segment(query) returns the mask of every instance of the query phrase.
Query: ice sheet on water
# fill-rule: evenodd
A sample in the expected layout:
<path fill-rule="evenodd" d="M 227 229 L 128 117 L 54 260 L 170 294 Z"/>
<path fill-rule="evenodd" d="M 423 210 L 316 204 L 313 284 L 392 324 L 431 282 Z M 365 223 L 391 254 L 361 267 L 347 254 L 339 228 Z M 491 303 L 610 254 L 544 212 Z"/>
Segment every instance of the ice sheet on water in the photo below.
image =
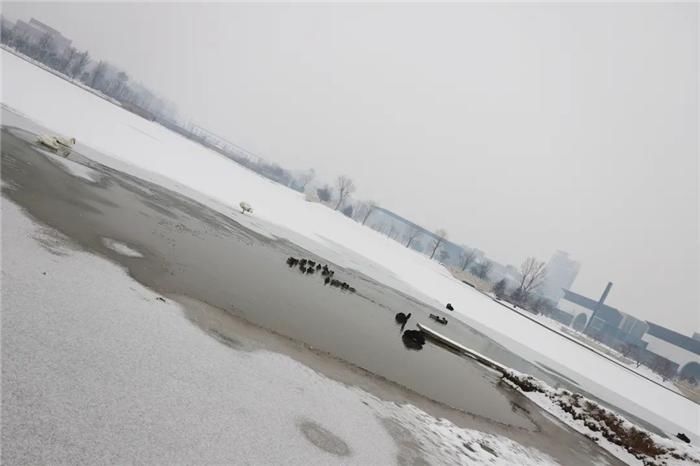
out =
<path fill-rule="evenodd" d="M 40 147 L 39 150 L 50 158 L 55 163 L 59 165 L 67 172 L 76 177 L 81 178 L 92 183 L 100 181 L 101 176 L 99 172 L 85 165 L 70 160 L 63 156 L 58 155 Z"/>
<path fill-rule="evenodd" d="M 106 247 L 124 256 L 131 257 L 143 257 L 143 254 L 136 250 L 123 243 L 117 241 L 110 238 L 102 238 L 102 241 L 105 246 Z"/>

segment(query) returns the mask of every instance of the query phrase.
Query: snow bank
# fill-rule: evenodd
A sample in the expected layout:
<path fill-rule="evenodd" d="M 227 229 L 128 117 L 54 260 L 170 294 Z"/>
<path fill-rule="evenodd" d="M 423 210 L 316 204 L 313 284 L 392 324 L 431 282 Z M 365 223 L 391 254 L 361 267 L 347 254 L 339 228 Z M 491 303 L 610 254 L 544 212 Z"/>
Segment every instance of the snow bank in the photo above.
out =
<path fill-rule="evenodd" d="M 3 464 L 254 464 L 359 465 L 396 463 L 396 458 L 413 454 L 411 464 L 467 464 L 467 459 L 480 464 L 556 465 L 549 456 L 503 437 L 458 427 L 447 421 L 437 419 L 411 405 L 386 402 L 362 390 L 331 380 L 285 355 L 255 348 L 237 349 L 221 343 L 190 323 L 176 303 L 165 299 L 131 279 L 124 270 L 102 258 L 66 246 L 59 260 L 36 240 L 44 235 L 69 241 L 58 233 L 36 225 L 15 205 L 3 198 L 3 427 Z M 410 434 L 405 443 L 397 441 L 392 425 Z"/>
<path fill-rule="evenodd" d="M 594 441 L 626 463 L 648 466 L 679 466 L 692 463 L 700 465 L 700 448 L 664 438 L 640 428 L 621 416 L 601 406 L 596 402 L 581 395 L 561 389 L 557 390 L 531 376 L 512 370 L 504 375 L 504 379 L 545 410 L 576 430 Z"/>
<path fill-rule="evenodd" d="M 447 270 L 435 262 L 321 205 L 307 202 L 302 195 L 256 175 L 222 156 L 180 136 L 153 122 L 147 121 L 28 63 L 13 55 L 2 51 L 3 102 L 47 127 L 77 138 L 77 152 L 82 143 L 95 148 L 109 156 L 99 161 L 186 193 L 244 224 L 263 233 L 286 237 L 302 246 L 343 266 L 356 269 L 379 281 L 396 288 L 430 304 L 441 305 L 449 300 L 456 308 L 455 316 L 526 359 L 543 364 L 574 380 L 585 390 L 655 425 L 672 435 L 680 430 L 700 442 L 700 413 L 696 404 L 647 381 L 634 374 L 502 307 L 453 278 Z M 243 217 L 237 209 L 238 203 L 244 200 L 255 206 L 255 215 Z"/>

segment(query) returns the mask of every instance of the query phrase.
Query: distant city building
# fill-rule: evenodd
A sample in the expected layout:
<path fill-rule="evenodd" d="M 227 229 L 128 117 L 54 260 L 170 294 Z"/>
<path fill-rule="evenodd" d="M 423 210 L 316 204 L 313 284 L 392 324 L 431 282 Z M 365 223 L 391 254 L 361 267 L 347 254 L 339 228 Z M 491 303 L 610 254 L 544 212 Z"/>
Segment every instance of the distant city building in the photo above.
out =
<path fill-rule="evenodd" d="M 552 256 L 546 266 L 547 276 L 540 290 L 540 294 L 550 300 L 556 305 L 564 295 L 564 289 L 571 289 L 579 271 L 580 267 L 579 263 L 569 258 L 568 253 L 558 250 Z"/>
<path fill-rule="evenodd" d="M 632 344 L 636 346 L 644 346 L 641 342 L 641 338 L 647 330 L 648 326 L 645 322 L 608 305 L 604 303 L 608 293 L 613 286 L 610 282 L 599 300 L 592 299 L 568 290 L 564 290 L 561 306 L 566 311 L 572 312 L 577 316 L 574 320 L 577 330 L 582 331 L 588 335 L 614 348 L 618 348 L 627 344 Z"/>
<path fill-rule="evenodd" d="M 677 373 L 685 379 L 693 378 L 700 381 L 700 334 L 694 333 L 692 338 L 651 322 L 646 322 L 609 306 L 604 303 L 609 286 L 598 301 L 565 289 L 559 308 L 573 318 L 570 324 L 575 330 L 583 332 L 595 339 L 613 348 L 622 350 L 630 345 L 637 348 L 637 359 L 654 369 L 673 374 Z M 556 320 L 565 321 L 568 317 L 559 315 Z"/>
<path fill-rule="evenodd" d="M 13 31 L 16 36 L 20 37 L 28 43 L 34 45 L 39 45 L 45 37 L 50 39 L 48 43 L 53 53 L 59 57 L 63 57 L 71 47 L 72 41 L 63 36 L 61 33 L 47 25 L 33 18 L 28 23 L 19 19 L 14 26 Z"/>
<path fill-rule="evenodd" d="M 630 342 L 641 340 L 643 335 L 649 330 L 649 326 L 646 322 L 636 318 L 628 314 L 623 314 L 623 318 L 620 324 L 619 328 L 627 337 Z"/>
<path fill-rule="evenodd" d="M 646 348 L 650 351 L 660 355 L 670 360 L 679 365 L 681 376 L 688 378 L 693 377 L 700 382 L 700 341 L 694 337 L 692 338 L 651 322 L 647 322 L 649 329 L 642 339 L 647 343 Z"/>

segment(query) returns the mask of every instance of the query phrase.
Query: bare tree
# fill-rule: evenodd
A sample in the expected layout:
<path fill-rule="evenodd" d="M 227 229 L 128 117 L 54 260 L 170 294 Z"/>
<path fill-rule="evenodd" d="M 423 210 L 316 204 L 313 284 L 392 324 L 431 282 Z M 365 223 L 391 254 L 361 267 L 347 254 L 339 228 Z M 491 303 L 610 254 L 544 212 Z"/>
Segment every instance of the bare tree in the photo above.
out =
<path fill-rule="evenodd" d="M 636 363 L 636 367 L 639 367 L 641 363 L 641 354 L 640 347 L 631 343 L 625 343 L 621 346 L 620 350 L 624 357 L 630 358 Z"/>
<path fill-rule="evenodd" d="M 63 73 L 68 74 L 71 63 L 78 54 L 77 50 L 73 47 L 70 47 L 63 61 L 62 62 L 60 69 Z"/>
<path fill-rule="evenodd" d="M 435 241 L 434 247 L 430 256 L 431 260 L 433 258 L 438 248 L 447 237 L 448 233 L 445 229 L 438 229 L 435 233 L 436 237 L 437 237 Z"/>
<path fill-rule="evenodd" d="M 100 80 L 102 80 L 106 72 L 107 68 L 107 63 L 101 60 L 94 69 L 92 77 L 90 86 L 94 88 L 98 85 Z"/>
<path fill-rule="evenodd" d="M 300 191 L 304 191 L 308 183 L 312 181 L 315 177 L 315 171 L 313 168 L 301 173 L 298 177 Z"/>
<path fill-rule="evenodd" d="M 117 75 L 117 79 L 116 88 L 113 92 L 114 92 L 116 98 L 121 98 L 124 94 L 126 89 L 127 89 L 129 77 L 128 74 L 123 71 L 119 71 Z"/>
<path fill-rule="evenodd" d="M 547 273 L 544 262 L 539 261 L 533 257 L 529 257 L 521 264 L 521 280 L 517 293 L 523 300 L 528 296 L 530 292 L 538 288 L 544 281 Z"/>
<path fill-rule="evenodd" d="M 367 211 L 363 218 L 362 223 L 363 226 L 372 212 L 377 206 L 376 202 L 372 201 L 367 201 L 366 204 Z"/>
<path fill-rule="evenodd" d="M 335 207 L 336 211 L 356 189 L 354 184 L 352 180 L 348 177 L 343 175 L 338 177 L 336 181 L 336 186 L 338 193 L 338 201 Z"/>
<path fill-rule="evenodd" d="M 642 349 L 638 346 L 634 344 L 631 354 L 632 359 L 634 360 L 636 365 L 635 367 L 639 367 L 642 363 L 643 355 Z"/>
<path fill-rule="evenodd" d="M 663 381 L 670 379 L 675 375 L 675 371 L 673 365 L 671 361 L 658 355 L 654 357 L 651 369 L 661 376 Z"/>
<path fill-rule="evenodd" d="M 320 201 L 325 202 L 330 202 L 330 201 L 332 197 L 333 191 L 331 187 L 327 185 L 323 186 L 325 187 L 319 188 L 317 190 L 317 194 Z"/>
<path fill-rule="evenodd" d="M 41 61 L 45 60 L 49 54 L 51 54 L 52 50 L 54 46 L 54 41 L 52 36 L 47 32 L 39 39 L 38 45 Z"/>
<path fill-rule="evenodd" d="M 496 283 L 492 290 L 496 297 L 500 299 L 504 296 L 507 290 L 507 286 L 506 281 L 505 279 L 502 279 Z"/>
<path fill-rule="evenodd" d="M 422 231 L 418 228 L 414 226 L 411 226 L 408 231 L 405 237 L 407 241 L 405 245 L 408 249 L 415 239 L 421 235 Z"/>
<path fill-rule="evenodd" d="M 463 246 L 463 250 L 460 256 L 462 270 L 465 271 L 475 260 L 477 255 L 475 250 Z"/>
<path fill-rule="evenodd" d="M 70 71 L 71 77 L 75 78 L 76 76 L 81 75 L 91 60 L 87 51 L 78 54 L 75 63 Z"/>
<path fill-rule="evenodd" d="M 352 218 L 352 213 L 353 215 L 354 208 L 352 204 L 349 204 L 340 211 L 346 216 L 350 218 Z"/>
<path fill-rule="evenodd" d="M 471 270 L 475 275 L 483 280 L 487 280 L 489 271 L 492 267 L 492 263 L 488 260 L 484 260 L 483 262 L 478 263 L 473 266 Z"/>
<path fill-rule="evenodd" d="M 14 32 L 12 28 L 4 27 L 0 27 L 0 37 L 3 43 L 7 44 L 11 44 L 14 40 L 15 36 Z"/>

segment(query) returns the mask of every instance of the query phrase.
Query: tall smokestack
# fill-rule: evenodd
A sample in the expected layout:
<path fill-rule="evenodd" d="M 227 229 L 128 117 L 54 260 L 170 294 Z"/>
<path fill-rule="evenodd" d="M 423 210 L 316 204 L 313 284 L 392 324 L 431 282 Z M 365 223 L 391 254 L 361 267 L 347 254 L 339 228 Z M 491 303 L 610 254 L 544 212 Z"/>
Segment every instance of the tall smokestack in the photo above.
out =
<path fill-rule="evenodd" d="M 609 293 L 610 289 L 612 288 L 613 284 L 612 282 L 608 282 L 608 283 L 596 306 L 596 307 L 595 311 L 599 310 L 602 306 Z"/>
<path fill-rule="evenodd" d="M 596 315 L 603 305 L 613 285 L 612 281 L 608 283 L 605 289 L 596 305 L 592 315 L 591 315 L 585 328 L 584 329 L 584 333 L 587 333 L 588 329 Z"/>

